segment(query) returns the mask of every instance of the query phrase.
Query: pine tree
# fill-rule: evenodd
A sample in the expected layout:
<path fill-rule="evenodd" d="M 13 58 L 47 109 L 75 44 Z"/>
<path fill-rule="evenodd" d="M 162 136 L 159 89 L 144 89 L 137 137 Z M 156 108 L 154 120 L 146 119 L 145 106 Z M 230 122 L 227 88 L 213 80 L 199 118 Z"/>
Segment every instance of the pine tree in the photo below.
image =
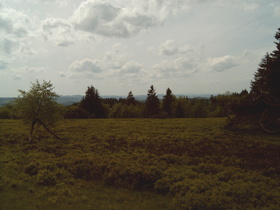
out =
<path fill-rule="evenodd" d="M 276 33 L 275 37 L 277 41 L 275 42 L 276 46 L 277 49 L 273 51 L 273 52 L 269 54 L 267 53 L 259 65 L 259 67 L 257 71 L 254 76 L 254 81 L 251 82 L 251 93 L 253 96 L 255 100 L 260 101 L 267 103 L 276 103 L 280 104 L 280 28 L 279 28 L 277 33 Z"/>
<path fill-rule="evenodd" d="M 166 95 L 164 96 L 163 101 L 162 110 L 167 113 L 168 116 L 171 116 L 172 112 L 171 106 L 175 99 L 174 95 L 173 95 L 171 90 L 170 89 L 169 87 L 166 91 Z"/>
<path fill-rule="evenodd" d="M 82 99 L 80 105 L 87 113 L 88 111 L 88 116 L 91 117 L 101 118 L 106 117 L 106 112 L 105 108 L 102 103 L 99 94 L 98 90 L 96 89 L 91 85 L 87 90 L 84 97 Z"/>
<path fill-rule="evenodd" d="M 158 115 L 160 110 L 159 105 L 160 107 L 160 101 L 157 96 L 154 88 L 152 84 L 150 88 L 148 91 L 146 100 L 145 105 L 145 114 L 150 117 Z"/>
<path fill-rule="evenodd" d="M 129 105 L 135 105 L 136 103 L 136 101 L 131 91 L 128 93 L 128 95 L 126 99 L 126 104 Z"/>

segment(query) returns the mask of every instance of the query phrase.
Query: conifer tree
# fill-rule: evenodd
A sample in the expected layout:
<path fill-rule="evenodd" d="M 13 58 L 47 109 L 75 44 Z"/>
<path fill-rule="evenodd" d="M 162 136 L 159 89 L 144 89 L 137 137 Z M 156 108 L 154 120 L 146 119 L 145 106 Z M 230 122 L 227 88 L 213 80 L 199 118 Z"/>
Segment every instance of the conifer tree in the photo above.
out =
<path fill-rule="evenodd" d="M 106 112 L 105 108 L 102 103 L 98 90 L 96 89 L 91 85 L 87 90 L 84 97 L 82 99 L 80 105 L 87 113 L 88 111 L 88 117 L 99 118 L 107 117 L 106 116 Z"/>
<path fill-rule="evenodd" d="M 158 115 L 160 110 L 160 101 L 157 96 L 154 88 L 152 84 L 149 90 L 148 89 L 147 97 L 145 103 L 145 114 L 150 117 Z"/>
<path fill-rule="evenodd" d="M 132 92 L 131 90 L 128 94 L 127 98 L 126 99 L 126 104 L 129 105 L 135 105 L 136 103 L 136 101 L 132 93 Z"/>
<path fill-rule="evenodd" d="M 277 41 L 275 42 L 276 46 L 277 49 L 272 52 L 269 55 L 268 52 L 262 60 L 257 71 L 254 76 L 254 81 L 251 82 L 251 92 L 255 100 L 267 103 L 276 103 L 280 104 L 280 28 L 279 28 L 277 33 L 276 33 L 275 37 Z"/>
<path fill-rule="evenodd" d="M 168 116 L 171 116 L 172 112 L 171 106 L 175 99 L 174 95 L 173 95 L 171 90 L 170 89 L 169 87 L 166 91 L 166 94 L 163 99 L 162 110 L 162 111 L 166 112 Z"/>

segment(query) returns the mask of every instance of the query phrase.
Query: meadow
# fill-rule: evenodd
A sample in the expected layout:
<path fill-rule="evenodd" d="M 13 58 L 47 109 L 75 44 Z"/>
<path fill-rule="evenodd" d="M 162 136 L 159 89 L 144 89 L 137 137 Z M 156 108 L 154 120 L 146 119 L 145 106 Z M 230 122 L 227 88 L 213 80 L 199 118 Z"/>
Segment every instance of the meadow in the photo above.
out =
<path fill-rule="evenodd" d="M 176 119 L 171 119 L 76 119 L 60 121 L 53 131 L 63 139 L 57 140 L 41 127 L 36 129 L 33 141 L 29 144 L 28 137 L 29 128 L 19 120 L 0 120 L 0 209 L 131 209 L 280 209 L 280 136 L 266 134 L 259 130 L 251 129 L 232 131 L 224 129 L 226 118 L 192 118 Z"/>

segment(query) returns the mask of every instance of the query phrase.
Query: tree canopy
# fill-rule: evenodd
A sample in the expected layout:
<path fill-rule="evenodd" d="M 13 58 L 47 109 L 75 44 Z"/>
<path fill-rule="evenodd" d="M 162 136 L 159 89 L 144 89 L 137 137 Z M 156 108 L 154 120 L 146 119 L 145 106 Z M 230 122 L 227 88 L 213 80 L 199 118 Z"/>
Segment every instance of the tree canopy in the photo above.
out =
<path fill-rule="evenodd" d="M 86 90 L 85 95 L 82 99 L 80 103 L 81 108 L 83 108 L 87 113 L 88 111 L 88 117 L 97 118 L 101 118 L 106 117 L 106 112 L 105 108 L 102 103 L 102 102 L 97 89 L 95 89 L 92 85 Z"/>
<path fill-rule="evenodd" d="M 60 96 L 52 90 L 55 89 L 49 80 L 49 82 L 43 81 L 41 85 L 37 79 L 35 83 L 31 83 L 31 87 L 29 91 L 19 90 L 20 94 L 15 102 L 19 117 L 23 119 L 26 123 L 30 124 L 30 136 L 29 140 L 31 141 L 35 125 L 43 125 L 50 132 L 47 126 L 53 126 L 61 117 L 61 106 L 55 100 Z"/>

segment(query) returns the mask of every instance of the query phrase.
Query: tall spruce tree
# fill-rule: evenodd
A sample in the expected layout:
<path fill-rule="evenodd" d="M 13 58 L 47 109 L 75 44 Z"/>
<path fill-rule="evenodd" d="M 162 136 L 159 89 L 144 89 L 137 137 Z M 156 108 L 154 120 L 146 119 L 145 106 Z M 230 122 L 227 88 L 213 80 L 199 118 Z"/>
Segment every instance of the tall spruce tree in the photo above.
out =
<path fill-rule="evenodd" d="M 276 103 L 280 104 L 280 29 L 279 27 L 278 31 L 275 36 L 276 42 L 275 41 L 276 47 L 278 49 L 274 50 L 271 54 L 267 53 L 259 65 L 259 67 L 257 71 L 254 76 L 254 81 L 251 82 L 251 93 L 253 96 L 255 100 L 267 103 Z"/>
<path fill-rule="evenodd" d="M 88 117 L 97 118 L 101 118 L 106 117 L 106 112 L 105 108 L 102 103 L 98 90 L 96 89 L 91 85 L 87 90 L 84 97 L 82 99 L 80 103 L 81 108 L 83 108 L 87 113 L 88 111 Z"/>
<path fill-rule="evenodd" d="M 127 98 L 126 99 L 126 104 L 129 105 L 135 105 L 136 103 L 136 101 L 132 93 L 132 92 L 131 90 L 128 94 Z"/>
<path fill-rule="evenodd" d="M 160 111 L 160 101 L 157 96 L 154 88 L 152 84 L 149 90 L 148 89 L 147 97 L 145 103 L 145 115 L 152 117 L 158 115 Z"/>
<path fill-rule="evenodd" d="M 163 98 L 162 111 L 166 112 L 168 116 L 171 116 L 172 114 L 172 106 L 171 108 L 173 101 L 174 103 L 175 98 L 170 89 L 169 87 L 166 91 L 166 95 Z"/>
<path fill-rule="evenodd" d="M 276 49 L 271 53 L 267 53 L 260 63 L 257 71 L 254 76 L 254 79 L 251 83 L 251 92 L 250 96 L 253 100 L 250 103 L 255 105 L 249 106 L 250 110 L 254 109 L 259 111 L 257 115 L 259 115 L 258 122 L 262 129 L 266 131 L 271 133 L 280 132 L 280 124 L 279 120 L 280 116 L 280 28 L 278 28 L 278 32 L 276 32 L 275 39 Z M 240 105 L 244 105 L 244 103 Z"/>

